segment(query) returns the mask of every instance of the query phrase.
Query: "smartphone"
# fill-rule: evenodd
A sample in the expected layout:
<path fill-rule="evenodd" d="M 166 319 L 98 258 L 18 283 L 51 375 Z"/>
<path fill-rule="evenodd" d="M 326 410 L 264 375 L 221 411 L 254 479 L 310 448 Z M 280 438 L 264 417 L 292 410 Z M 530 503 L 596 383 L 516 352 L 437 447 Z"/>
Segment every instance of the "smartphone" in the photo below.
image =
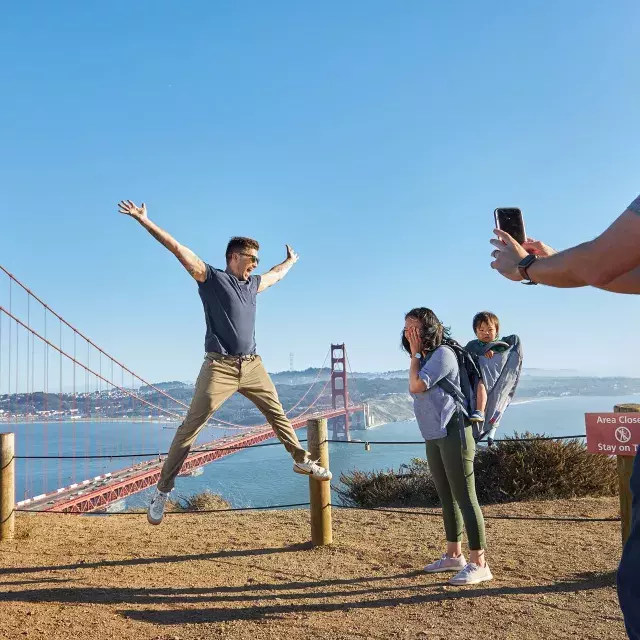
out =
<path fill-rule="evenodd" d="M 523 244 L 527 239 L 522 211 L 518 208 L 496 208 L 494 212 L 495 224 L 497 228 L 507 233 L 516 240 L 519 244 Z"/>

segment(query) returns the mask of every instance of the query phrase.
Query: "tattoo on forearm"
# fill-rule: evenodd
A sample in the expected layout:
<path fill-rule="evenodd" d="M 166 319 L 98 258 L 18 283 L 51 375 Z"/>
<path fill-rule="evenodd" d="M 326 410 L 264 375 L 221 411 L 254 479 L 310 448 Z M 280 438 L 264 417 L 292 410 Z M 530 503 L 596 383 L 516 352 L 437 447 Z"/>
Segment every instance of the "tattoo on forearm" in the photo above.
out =
<path fill-rule="evenodd" d="M 179 261 L 193 278 L 204 268 L 204 264 L 196 255 L 189 251 L 192 256 L 186 256 L 180 249 L 180 245 L 169 234 L 158 228 L 150 227 L 146 227 L 147 231 L 158 241 L 176 256 Z"/>
<path fill-rule="evenodd" d="M 172 246 L 171 240 L 167 236 L 167 234 L 158 229 L 153 228 L 151 227 L 147 227 L 147 231 L 157 240 L 167 248 L 171 250 Z"/>
<path fill-rule="evenodd" d="M 181 255 L 177 255 L 179 261 L 185 268 L 189 273 L 189 274 L 193 276 L 196 274 L 197 270 L 195 265 L 191 262 L 187 260 Z"/>
<path fill-rule="evenodd" d="M 290 263 L 285 262 L 273 267 L 272 272 L 277 275 L 278 279 L 281 279 L 288 271 L 291 267 Z"/>

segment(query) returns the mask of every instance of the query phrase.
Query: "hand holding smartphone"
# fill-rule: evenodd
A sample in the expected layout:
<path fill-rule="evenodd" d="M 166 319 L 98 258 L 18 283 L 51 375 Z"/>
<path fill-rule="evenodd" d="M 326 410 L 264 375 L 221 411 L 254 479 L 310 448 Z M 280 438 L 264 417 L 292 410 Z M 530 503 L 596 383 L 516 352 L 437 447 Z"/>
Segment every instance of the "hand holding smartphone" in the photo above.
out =
<path fill-rule="evenodd" d="M 524 222 L 521 209 L 513 207 L 511 208 L 495 208 L 494 215 L 496 228 L 507 233 L 517 242 L 522 245 L 527 239 Z"/>

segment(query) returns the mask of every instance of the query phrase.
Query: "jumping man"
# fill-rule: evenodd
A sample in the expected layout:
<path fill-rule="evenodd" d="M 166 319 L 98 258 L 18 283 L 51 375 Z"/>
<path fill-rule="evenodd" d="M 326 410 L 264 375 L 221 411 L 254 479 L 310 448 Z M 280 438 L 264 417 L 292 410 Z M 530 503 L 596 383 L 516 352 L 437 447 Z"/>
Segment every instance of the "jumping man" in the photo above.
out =
<path fill-rule="evenodd" d="M 119 212 L 135 219 L 155 238 L 173 254 L 197 282 L 206 320 L 205 358 L 199 373 L 190 407 L 173 440 L 153 497 L 148 510 L 148 522 L 157 525 L 161 523 L 167 498 L 175 483 L 175 479 L 199 433 L 213 413 L 235 392 L 239 392 L 253 402 L 262 413 L 294 460 L 293 471 L 327 482 L 332 476 L 330 472 L 311 460 L 308 453 L 301 445 L 283 409 L 273 383 L 256 351 L 255 334 L 256 296 L 283 278 L 299 257 L 288 244 L 286 260 L 262 275 L 252 275 L 259 262 L 257 241 L 243 237 L 233 237 L 226 247 L 226 270 L 217 269 L 206 263 L 150 220 L 144 203 L 139 207 L 129 200 L 119 202 Z"/>

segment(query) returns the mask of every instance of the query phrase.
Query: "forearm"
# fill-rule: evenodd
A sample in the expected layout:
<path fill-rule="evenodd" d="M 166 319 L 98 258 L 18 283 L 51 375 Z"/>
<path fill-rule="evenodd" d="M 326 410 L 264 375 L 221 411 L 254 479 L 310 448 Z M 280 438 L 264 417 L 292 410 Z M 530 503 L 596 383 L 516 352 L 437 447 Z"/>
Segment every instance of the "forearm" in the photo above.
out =
<path fill-rule="evenodd" d="M 555 254 L 549 257 L 540 258 L 531 265 L 528 270 L 528 275 L 534 282 L 558 288 L 570 288 L 587 286 L 589 284 L 581 272 L 589 258 L 588 242 Z"/>
<path fill-rule="evenodd" d="M 598 287 L 603 290 L 615 293 L 630 294 L 640 294 L 640 267 L 636 268 L 606 284 Z"/>
<path fill-rule="evenodd" d="M 412 355 L 409 372 L 409 389 L 410 393 L 421 393 L 427 390 L 426 383 L 419 377 L 421 361 Z"/>
<path fill-rule="evenodd" d="M 562 288 L 589 286 L 615 291 L 620 286 L 627 288 L 632 279 L 630 275 L 640 264 L 640 252 L 638 248 L 640 240 L 640 231 L 639 216 L 635 211 L 627 210 L 604 232 L 593 240 L 537 261 L 529 267 L 528 274 L 534 282 Z M 619 278 L 624 278 L 621 286 Z"/>
<path fill-rule="evenodd" d="M 169 234 L 153 222 L 147 218 L 139 219 L 140 224 L 157 240 L 173 254 L 190 274 L 193 278 L 202 283 L 206 278 L 206 267 L 203 261 L 194 253 L 188 248 L 182 245 Z"/>
<path fill-rule="evenodd" d="M 274 266 L 267 274 L 272 285 L 284 278 L 294 264 L 293 260 L 287 259 L 278 265 Z"/>
<path fill-rule="evenodd" d="M 159 242 L 175 255 L 178 256 L 179 251 L 181 246 L 179 242 L 153 222 L 147 218 L 142 218 L 137 221 Z"/>
<path fill-rule="evenodd" d="M 596 274 L 593 267 L 596 261 L 589 249 L 589 242 L 576 247 L 536 261 L 529 269 L 528 273 L 534 282 L 558 288 L 577 288 L 590 286 L 614 293 L 635 294 L 640 293 L 640 266 L 607 282 Z"/>

